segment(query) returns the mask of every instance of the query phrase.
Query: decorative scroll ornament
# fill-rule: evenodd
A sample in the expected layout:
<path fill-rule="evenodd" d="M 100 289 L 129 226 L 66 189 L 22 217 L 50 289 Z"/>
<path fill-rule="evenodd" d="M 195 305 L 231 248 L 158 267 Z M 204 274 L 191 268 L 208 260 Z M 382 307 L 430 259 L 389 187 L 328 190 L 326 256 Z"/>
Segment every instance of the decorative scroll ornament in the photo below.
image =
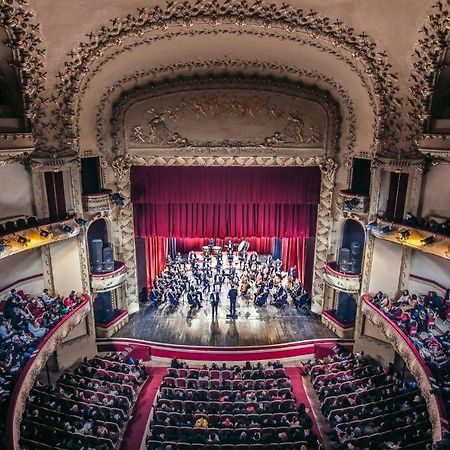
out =
<path fill-rule="evenodd" d="M 194 4 L 169 2 L 164 9 L 159 6 L 138 9 L 137 14 L 113 19 L 111 27 L 103 26 L 98 30 L 88 34 L 88 42 L 82 43 L 70 53 L 70 60 L 66 62 L 64 69 L 58 76 L 60 80 L 57 87 L 58 94 L 56 98 L 58 106 L 54 117 L 59 119 L 60 129 L 59 135 L 61 142 L 70 143 L 76 149 L 79 131 L 77 123 L 79 112 L 79 100 L 91 77 L 101 69 L 101 65 L 116 58 L 119 53 L 143 44 L 142 36 L 147 32 L 164 30 L 172 26 L 201 24 L 215 27 L 224 25 L 241 28 L 237 32 L 256 25 L 284 31 L 283 38 L 295 40 L 302 34 L 307 37 L 303 44 L 312 46 L 330 54 L 348 64 L 353 71 L 357 72 L 366 88 L 370 85 L 369 95 L 376 106 L 379 119 L 377 135 L 388 148 L 394 143 L 398 128 L 395 122 L 399 116 L 400 102 L 396 96 L 398 91 L 397 78 L 393 73 L 385 53 L 378 53 L 374 42 L 364 33 L 357 35 L 352 28 L 346 26 L 340 21 L 333 22 L 313 11 L 306 13 L 301 9 L 292 8 L 286 5 L 279 7 L 273 4 L 265 4 L 258 0 L 253 3 L 245 1 L 230 1 L 220 2 L 216 0 L 198 1 Z M 271 31 L 247 30 L 267 36 Z M 139 36 L 139 41 L 121 45 L 126 41 Z M 364 72 L 357 68 L 354 61 L 358 61 L 364 68 Z M 103 56 L 108 50 L 112 50 L 108 56 Z M 164 39 L 160 32 L 158 39 Z M 180 34 L 186 31 L 176 31 Z"/>
<path fill-rule="evenodd" d="M 444 59 L 446 51 L 449 46 L 450 14 L 450 0 L 439 0 L 433 6 L 434 12 L 428 16 L 427 22 L 420 31 L 421 37 L 418 41 L 413 56 L 413 61 L 411 79 L 410 95 L 408 99 L 409 115 L 411 120 L 409 140 L 410 144 L 416 146 L 416 142 L 421 132 L 429 126 L 429 121 L 431 117 L 431 106 L 438 78 L 440 72 L 445 66 Z"/>
<path fill-rule="evenodd" d="M 32 20 L 34 15 L 27 0 L 0 1 L 0 26 L 4 27 L 8 35 L 5 44 L 13 49 L 13 64 L 20 74 L 21 88 L 23 99 L 25 118 L 32 124 L 34 137 L 40 142 L 46 142 L 46 129 L 48 125 L 46 121 L 46 113 L 47 99 L 44 94 L 46 76 L 45 67 L 45 52 L 40 34 L 40 26 Z"/>
<path fill-rule="evenodd" d="M 337 82 L 316 71 L 300 69 L 293 66 L 262 62 L 232 59 L 224 60 L 209 60 L 188 62 L 181 64 L 162 66 L 146 71 L 135 72 L 119 80 L 106 90 L 98 106 L 96 117 L 96 134 L 99 154 L 107 154 L 106 135 L 106 124 L 107 120 L 104 116 L 104 112 L 115 92 L 131 81 L 137 81 L 143 78 L 160 75 L 164 73 L 172 73 L 175 69 L 193 73 L 194 69 L 214 68 L 227 68 L 227 70 L 251 67 L 255 70 L 265 71 L 269 70 L 322 82 L 331 90 L 335 91 L 338 95 L 345 114 L 346 129 L 342 131 L 346 138 L 345 146 L 346 150 L 344 158 L 350 162 L 356 143 L 356 116 L 354 111 L 353 102 L 348 92 Z M 165 107 L 158 113 L 172 120 L 179 120 L 181 112 L 179 107 Z M 133 139 L 137 142 L 145 142 L 143 129 L 132 130 L 130 134 L 134 135 Z M 283 112 L 275 105 L 270 105 L 267 109 L 273 118 L 278 118 Z M 227 151 L 227 147 L 223 144 L 220 151 Z M 90 156 L 90 152 L 84 151 L 84 156 Z M 261 149 L 262 152 L 268 143 L 264 143 Z M 255 115 L 255 108 L 248 112 Z M 153 108 L 149 113 L 157 113 Z M 208 152 L 212 153 L 213 149 L 209 147 Z"/>

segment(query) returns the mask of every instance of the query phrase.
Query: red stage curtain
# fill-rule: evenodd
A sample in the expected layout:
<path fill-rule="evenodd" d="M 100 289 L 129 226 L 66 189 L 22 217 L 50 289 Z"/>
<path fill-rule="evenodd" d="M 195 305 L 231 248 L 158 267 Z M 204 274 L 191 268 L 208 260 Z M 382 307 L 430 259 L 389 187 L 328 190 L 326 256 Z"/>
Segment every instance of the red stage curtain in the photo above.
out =
<path fill-rule="evenodd" d="M 265 168 L 253 167 L 249 168 L 185 167 L 133 167 L 131 172 L 132 194 L 135 216 L 135 234 L 140 237 L 156 236 L 192 238 L 205 237 L 224 238 L 228 236 L 245 237 L 314 237 L 320 186 L 320 171 L 317 167 L 305 168 Z"/>
<path fill-rule="evenodd" d="M 168 248 L 168 242 L 167 238 L 163 237 L 152 236 L 145 238 L 146 269 L 147 281 L 147 286 L 152 287 L 154 278 L 161 273 L 165 266 L 167 256 Z"/>
<path fill-rule="evenodd" d="M 302 238 L 283 238 L 282 241 L 283 269 L 287 271 L 290 267 L 296 266 L 297 270 L 297 275 L 303 286 L 305 279 L 305 272 L 306 250 L 306 239 Z"/>
<path fill-rule="evenodd" d="M 282 249 L 283 269 L 287 271 L 293 266 L 297 266 L 297 275 L 303 286 L 311 293 L 312 283 L 314 259 L 314 250 L 315 238 L 282 238 Z"/>

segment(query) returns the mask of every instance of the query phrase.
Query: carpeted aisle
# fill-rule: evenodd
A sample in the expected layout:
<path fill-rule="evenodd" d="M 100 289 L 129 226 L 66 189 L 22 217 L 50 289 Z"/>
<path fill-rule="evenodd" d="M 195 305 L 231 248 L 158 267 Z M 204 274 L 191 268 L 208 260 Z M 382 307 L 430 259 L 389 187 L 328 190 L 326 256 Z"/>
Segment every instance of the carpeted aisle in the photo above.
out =
<path fill-rule="evenodd" d="M 134 408 L 132 417 L 127 425 L 120 449 L 123 450 L 139 450 L 144 435 L 155 396 L 158 390 L 164 375 L 167 371 L 167 368 L 163 367 L 155 367 L 150 369 L 150 375 L 144 384 L 141 390 Z"/>
<path fill-rule="evenodd" d="M 324 442 L 318 425 L 317 419 L 313 410 L 310 402 L 305 390 L 303 382 L 303 378 L 298 367 L 286 367 L 285 369 L 288 376 L 291 380 L 292 384 L 292 388 L 293 394 L 296 400 L 296 404 L 304 403 L 309 410 L 309 414 L 313 422 L 313 429 L 314 433 L 318 436 L 320 442 Z"/>

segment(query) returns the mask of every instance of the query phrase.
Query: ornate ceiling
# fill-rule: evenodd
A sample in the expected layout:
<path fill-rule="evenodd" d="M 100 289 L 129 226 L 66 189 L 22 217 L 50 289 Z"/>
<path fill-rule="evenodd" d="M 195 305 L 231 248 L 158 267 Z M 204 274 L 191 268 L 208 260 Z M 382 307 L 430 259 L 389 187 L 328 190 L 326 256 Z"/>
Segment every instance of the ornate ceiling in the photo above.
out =
<path fill-rule="evenodd" d="M 6 43 L 12 50 L 11 62 L 5 52 L 0 53 L 3 65 L 13 62 L 18 69 L 23 91 L 25 115 L 42 154 L 92 153 L 101 152 L 107 154 L 113 147 L 111 122 L 115 104 L 122 101 L 129 91 L 135 92 L 149 84 L 196 77 L 227 76 L 270 77 L 328 93 L 338 105 L 342 119 L 340 145 L 343 155 L 360 154 L 368 156 L 375 152 L 390 155 L 415 153 L 414 141 L 428 117 L 434 85 L 442 67 L 443 55 L 447 45 L 449 3 L 432 0 L 337 0 L 333 2 L 310 0 L 292 2 L 290 6 L 280 2 L 244 1 L 152 2 L 112 0 L 89 1 L 47 0 L 4 0 L 0 5 L 0 20 L 9 38 Z"/>

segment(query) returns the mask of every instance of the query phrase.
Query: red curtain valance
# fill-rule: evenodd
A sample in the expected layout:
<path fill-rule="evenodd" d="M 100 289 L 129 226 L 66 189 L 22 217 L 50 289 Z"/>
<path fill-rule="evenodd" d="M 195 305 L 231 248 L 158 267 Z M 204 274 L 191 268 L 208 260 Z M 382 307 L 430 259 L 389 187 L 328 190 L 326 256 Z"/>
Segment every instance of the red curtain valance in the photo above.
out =
<path fill-rule="evenodd" d="M 319 204 L 320 172 L 319 167 L 268 167 L 167 167 L 153 166 L 149 167 L 135 166 L 131 170 L 131 192 L 133 204 L 251 204 L 292 204 L 296 205 Z"/>
<path fill-rule="evenodd" d="M 209 237 L 220 238 L 233 237 L 310 237 L 315 235 L 316 217 L 320 191 L 320 170 L 316 167 L 307 168 L 211 167 L 133 167 L 131 172 L 132 196 L 134 207 L 136 236 L 143 237 L 157 236 L 186 238 Z"/>

